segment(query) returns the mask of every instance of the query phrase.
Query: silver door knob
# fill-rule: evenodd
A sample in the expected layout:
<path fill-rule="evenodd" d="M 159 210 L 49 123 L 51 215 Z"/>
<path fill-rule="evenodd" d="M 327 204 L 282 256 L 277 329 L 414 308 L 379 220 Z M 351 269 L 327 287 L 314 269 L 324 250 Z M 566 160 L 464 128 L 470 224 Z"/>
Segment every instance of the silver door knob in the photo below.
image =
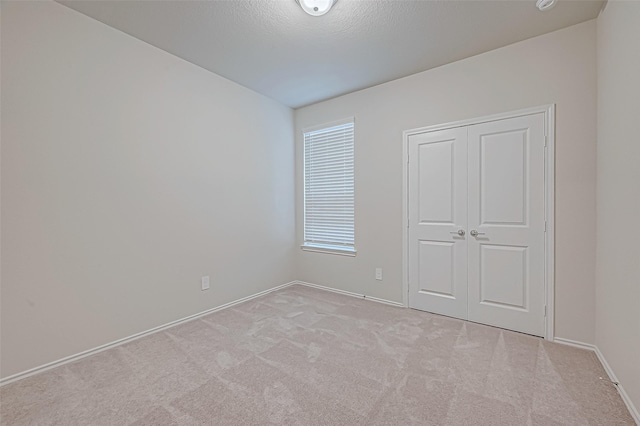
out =
<path fill-rule="evenodd" d="M 465 231 L 462 229 L 457 230 L 459 231 L 453 231 L 449 233 L 456 234 L 462 237 L 463 236 L 465 235 Z"/>
<path fill-rule="evenodd" d="M 479 232 L 476 230 L 471 230 L 470 233 L 471 236 L 476 237 L 479 235 L 485 235 L 485 233 L 483 232 Z"/>

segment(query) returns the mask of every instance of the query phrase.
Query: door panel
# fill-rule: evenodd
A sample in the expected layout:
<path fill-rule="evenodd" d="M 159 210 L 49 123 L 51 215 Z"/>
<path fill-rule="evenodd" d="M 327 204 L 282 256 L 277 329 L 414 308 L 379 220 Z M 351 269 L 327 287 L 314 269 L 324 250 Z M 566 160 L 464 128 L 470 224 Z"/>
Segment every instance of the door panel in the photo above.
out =
<path fill-rule="evenodd" d="M 527 247 L 505 246 L 482 244 L 480 248 L 480 303 L 513 309 L 527 310 L 528 280 L 527 268 L 528 258 Z"/>
<path fill-rule="evenodd" d="M 454 224 L 454 193 L 453 189 L 455 168 L 453 163 L 455 139 L 444 140 L 428 143 L 422 143 L 418 145 L 418 157 L 419 161 L 418 170 L 420 176 L 418 180 L 419 200 L 419 224 L 435 223 Z"/>
<path fill-rule="evenodd" d="M 469 187 L 468 221 L 470 233 L 474 229 L 480 234 L 468 237 L 468 319 L 474 321 L 538 335 L 544 335 L 544 114 L 526 116 L 485 123 L 468 127 L 468 173 Z"/>
<path fill-rule="evenodd" d="M 429 294 L 441 297 L 455 298 L 455 290 L 454 273 L 456 266 L 460 267 L 464 265 L 456 265 L 455 258 L 454 242 L 419 241 L 419 260 L 420 266 L 417 282 L 419 294 Z"/>
<path fill-rule="evenodd" d="M 479 141 L 480 145 L 480 174 L 480 224 L 508 225 L 526 225 L 527 177 L 528 148 L 527 144 L 528 140 L 526 129 L 518 129 L 511 131 L 482 136 Z"/>
<path fill-rule="evenodd" d="M 466 318 L 467 312 L 467 250 L 465 242 L 466 236 L 457 235 L 459 229 L 466 229 L 467 211 L 467 128 L 458 128 L 409 136 L 409 303 L 410 307 L 459 318 Z"/>

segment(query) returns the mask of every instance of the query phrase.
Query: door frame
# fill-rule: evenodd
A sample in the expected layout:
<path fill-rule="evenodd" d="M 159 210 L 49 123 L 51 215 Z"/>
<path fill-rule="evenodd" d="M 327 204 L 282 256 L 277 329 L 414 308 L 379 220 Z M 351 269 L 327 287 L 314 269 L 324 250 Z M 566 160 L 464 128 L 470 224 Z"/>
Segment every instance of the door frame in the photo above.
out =
<path fill-rule="evenodd" d="M 554 203 L 555 195 L 555 103 L 541 106 L 486 116 L 407 130 L 403 131 L 403 184 L 402 193 L 403 215 L 402 277 L 403 299 L 403 306 L 408 307 L 409 288 L 408 271 L 408 255 L 409 249 L 408 228 L 409 224 L 408 217 L 409 213 L 408 202 L 408 173 L 409 153 L 408 144 L 410 136 L 430 132 L 479 124 L 540 113 L 544 113 L 545 159 L 544 183 L 545 203 L 544 209 L 545 215 L 545 269 L 544 273 L 545 281 L 545 317 L 544 338 L 550 341 L 554 340 L 555 305 L 554 301 L 555 289 L 555 267 L 554 263 L 555 229 L 554 225 L 555 213 Z"/>

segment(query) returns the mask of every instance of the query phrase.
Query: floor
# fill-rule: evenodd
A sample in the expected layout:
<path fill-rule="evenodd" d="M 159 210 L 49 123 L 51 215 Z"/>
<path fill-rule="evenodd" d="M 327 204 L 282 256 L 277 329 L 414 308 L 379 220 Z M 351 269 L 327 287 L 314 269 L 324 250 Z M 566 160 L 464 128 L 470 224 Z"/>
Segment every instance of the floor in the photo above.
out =
<path fill-rule="evenodd" d="M 634 425 L 629 413 L 593 352 L 547 342 L 535 337 L 417 311 L 389 306 L 302 286 L 292 286 L 282 290 L 0 388 L 0 425 L 263 425 L 267 424 L 316 425 Z"/>

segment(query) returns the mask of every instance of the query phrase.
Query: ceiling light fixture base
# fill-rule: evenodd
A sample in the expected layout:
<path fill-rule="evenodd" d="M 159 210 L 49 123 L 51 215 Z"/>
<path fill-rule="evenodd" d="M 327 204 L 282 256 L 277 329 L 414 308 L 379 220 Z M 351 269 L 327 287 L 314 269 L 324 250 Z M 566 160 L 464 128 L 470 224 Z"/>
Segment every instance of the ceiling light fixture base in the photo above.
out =
<path fill-rule="evenodd" d="M 557 0 L 537 0 L 536 3 L 537 8 L 541 11 L 545 11 L 550 9 L 554 7 L 557 3 Z"/>
<path fill-rule="evenodd" d="M 338 0 L 295 0 L 306 13 L 312 16 L 321 16 L 327 13 L 335 4 Z"/>

